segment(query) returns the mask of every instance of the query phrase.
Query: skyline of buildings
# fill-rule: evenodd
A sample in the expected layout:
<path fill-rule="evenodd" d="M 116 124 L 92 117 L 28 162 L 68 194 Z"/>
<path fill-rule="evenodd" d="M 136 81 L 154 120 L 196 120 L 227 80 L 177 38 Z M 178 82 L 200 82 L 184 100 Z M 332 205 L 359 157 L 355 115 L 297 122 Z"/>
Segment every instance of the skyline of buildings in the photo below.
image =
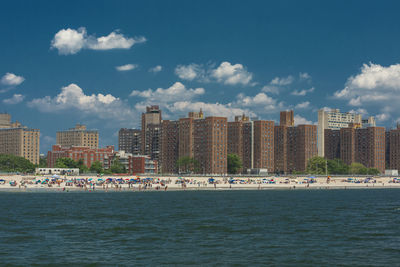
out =
<path fill-rule="evenodd" d="M 48 166 L 53 167 L 58 157 L 69 157 L 75 160 L 82 159 L 87 167 L 97 160 L 107 167 L 107 159 L 115 159 L 117 154 L 127 158 L 137 156 L 144 156 L 144 162 L 151 162 L 163 173 L 177 173 L 179 170 L 176 163 L 179 158 L 186 157 L 194 158 L 199 164 L 197 172 L 211 174 L 227 174 L 227 154 L 233 153 L 239 156 L 243 164 L 242 173 L 258 172 L 281 173 L 304 172 L 309 159 L 319 154 L 318 144 L 323 141 L 323 151 L 327 159 L 340 159 L 347 164 L 358 162 L 370 168 L 376 168 L 381 172 L 390 167 L 398 168 L 400 146 L 396 144 L 399 128 L 387 131 L 382 127 L 375 127 L 375 117 L 363 119 L 361 114 L 344 113 L 337 109 L 329 111 L 319 109 L 318 116 L 319 125 L 295 125 L 295 118 L 293 110 L 280 111 L 280 124 L 268 120 L 250 119 L 247 115 L 235 116 L 235 121 L 229 121 L 224 117 L 205 117 L 202 110 L 189 112 L 187 117 L 174 120 L 162 120 L 162 112 L 158 105 L 146 106 L 146 112 L 142 113 L 142 129 L 121 128 L 118 134 L 118 151 L 115 151 L 113 146 L 99 147 L 99 133 L 95 130 L 88 130 L 84 124 L 78 124 L 73 128 L 56 132 L 56 143 L 47 154 Z M 32 149 L 38 154 L 40 130 L 30 131 L 18 122 L 11 123 L 11 116 L 6 113 L 0 115 L 0 144 L 5 143 L 1 147 L 0 153 L 20 155 L 34 162 L 38 162 L 39 156 L 33 156 Z M 17 142 L 15 131 L 24 131 L 24 138 Z M 25 145 L 25 154 L 16 151 Z M 126 163 L 126 169 L 132 171 L 131 163 Z M 323 138 L 319 138 L 320 130 L 324 131 Z M 149 171 L 156 169 L 152 167 Z"/>

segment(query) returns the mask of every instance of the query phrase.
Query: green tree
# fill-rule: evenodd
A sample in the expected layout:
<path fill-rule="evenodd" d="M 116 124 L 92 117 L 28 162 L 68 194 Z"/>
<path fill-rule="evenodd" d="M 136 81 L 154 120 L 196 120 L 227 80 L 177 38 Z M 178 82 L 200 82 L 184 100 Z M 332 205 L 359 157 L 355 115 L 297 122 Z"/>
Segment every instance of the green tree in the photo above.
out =
<path fill-rule="evenodd" d="M 55 167 L 58 168 L 77 168 L 77 162 L 70 158 L 64 157 L 62 158 L 58 158 L 56 161 Z"/>
<path fill-rule="evenodd" d="M 47 158 L 40 158 L 39 161 L 38 167 L 41 168 L 47 168 Z"/>
<path fill-rule="evenodd" d="M 243 165 L 241 160 L 239 156 L 236 154 L 228 154 L 227 157 L 227 165 L 228 173 L 231 174 L 236 174 L 239 172 Z"/>
<path fill-rule="evenodd" d="M 178 159 L 176 164 L 178 168 L 179 172 L 183 172 L 182 171 L 186 173 L 194 172 L 198 172 L 199 170 L 199 162 L 195 159 L 188 156 L 185 156 Z"/>
<path fill-rule="evenodd" d="M 349 172 L 349 166 L 345 164 L 342 160 L 338 159 L 333 159 L 335 160 L 328 160 L 327 164 L 328 166 L 328 173 L 331 174 L 348 174 Z"/>
<path fill-rule="evenodd" d="M 100 161 L 97 161 L 93 162 L 90 168 L 91 173 L 92 172 L 95 172 L 99 174 L 104 172 L 102 164 Z"/>
<path fill-rule="evenodd" d="M 306 173 L 319 175 L 323 175 L 326 174 L 326 163 L 327 165 L 326 159 L 322 157 L 316 156 L 317 157 L 310 158 L 307 165 Z"/>
<path fill-rule="evenodd" d="M 125 166 L 124 166 L 120 163 L 119 159 L 115 159 L 115 161 L 114 159 L 111 165 L 110 170 L 113 173 L 126 173 L 126 169 Z"/>
<path fill-rule="evenodd" d="M 376 168 L 368 168 L 367 174 L 370 175 L 376 175 L 380 174 L 380 171 Z"/>
<path fill-rule="evenodd" d="M 367 168 L 362 164 L 357 162 L 353 162 L 349 167 L 349 173 L 352 174 L 367 174 Z"/>
<path fill-rule="evenodd" d="M 18 172 L 29 173 L 33 173 L 35 169 L 35 165 L 28 160 L 22 157 L 12 155 L 0 154 L 0 170 L 6 172 Z"/>
<path fill-rule="evenodd" d="M 84 163 L 83 159 L 79 159 L 78 161 L 74 161 L 73 159 L 65 157 L 61 158 L 56 159 L 56 163 L 55 167 L 58 168 L 79 168 L 80 173 L 82 173 L 87 172 L 88 168 L 87 167 Z"/>

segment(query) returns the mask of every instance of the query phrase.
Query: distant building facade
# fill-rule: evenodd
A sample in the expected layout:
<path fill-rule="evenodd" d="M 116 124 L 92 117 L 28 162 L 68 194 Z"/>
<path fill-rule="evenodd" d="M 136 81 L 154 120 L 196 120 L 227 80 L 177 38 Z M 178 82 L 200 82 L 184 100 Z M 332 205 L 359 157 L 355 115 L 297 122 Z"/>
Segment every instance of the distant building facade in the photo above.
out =
<path fill-rule="evenodd" d="M 118 139 L 118 150 L 122 150 L 126 152 L 126 153 L 130 153 L 134 155 L 138 155 L 141 154 L 142 145 L 141 144 L 141 135 L 142 131 L 138 129 L 132 129 L 122 128 L 119 130 Z"/>
<path fill-rule="evenodd" d="M 162 113 L 158 106 L 154 105 L 152 106 L 146 107 L 146 113 L 142 113 L 141 144 L 142 148 L 142 152 L 141 154 L 150 156 L 150 158 L 157 161 L 160 159 L 161 141 L 161 131 Z"/>
<path fill-rule="evenodd" d="M 351 123 L 359 124 L 362 128 L 371 127 L 375 127 L 376 123 L 374 117 L 370 117 L 367 119 L 362 119 L 362 115 L 354 113 L 346 112 L 347 113 L 342 112 L 338 109 L 333 109 L 328 111 L 323 109 L 318 111 L 318 155 L 324 157 L 325 155 L 325 129 L 339 130 L 342 128 L 348 128 Z"/>
<path fill-rule="evenodd" d="M 75 128 L 71 128 L 68 130 L 62 131 L 58 131 L 56 135 L 56 141 L 57 145 L 64 147 L 70 147 L 74 146 L 79 147 L 88 147 L 93 149 L 97 149 L 99 144 L 99 135 L 97 130 L 87 130 L 85 125 L 80 124 L 76 124 Z"/>
<path fill-rule="evenodd" d="M 308 160 L 317 155 L 317 127 L 314 125 L 302 125 L 294 126 L 293 113 L 292 111 L 286 111 L 284 116 L 281 115 L 280 126 L 275 126 L 274 131 L 275 135 L 274 142 L 275 142 L 274 151 L 275 172 L 280 173 L 285 173 L 302 172 L 306 171 Z M 288 115 L 290 119 L 287 119 Z"/>
<path fill-rule="evenodd" d="M 345 164 L 350 165 L 355 162 L 360 163 L 369 168 L 376 168 L 382 173 L 384 173 L 386 164 L 386 152 L 387 142 L 385 129 L 382 127 L 373 127 L 361 128 L 360 125 L 350 124 L 353 127 L 343 128 L 336 130 L 325 129 L 325 143 L 326 159 L 333 159 L 340 158 Z"/>
<path fill-rule="evenodd" d="M 114 146 L 108 146 L 105 148 L 98 148 L 94 149 L 89 147 L 79 147 L 71 146 L 63 147 L 59 145 L 53 145 L 52 151 L 48 151 L 47 160 L 47 165 L 49 168 L 53 168 L 56 166 L 56 162 L 58 158 L 62 158 L 64 157 L 73 159 L 74 161 L 78 161 L 82 159 L 85 166 L 90 168 L 93 162 L 98 161 L 102 163 L 106 157 L 112 157 L 114 154 Z"/>
<path fill-rule="evenodd" d="M 39 164 L 40 142 L 40 129 L 31 129 L 21 125 L 19 122 L 12 123 L 10 114 L 4 113 L 0 113 L 0 154 L 6 154 L 18 156 L 23 157 L 29 161 L 34 164 Z"/>

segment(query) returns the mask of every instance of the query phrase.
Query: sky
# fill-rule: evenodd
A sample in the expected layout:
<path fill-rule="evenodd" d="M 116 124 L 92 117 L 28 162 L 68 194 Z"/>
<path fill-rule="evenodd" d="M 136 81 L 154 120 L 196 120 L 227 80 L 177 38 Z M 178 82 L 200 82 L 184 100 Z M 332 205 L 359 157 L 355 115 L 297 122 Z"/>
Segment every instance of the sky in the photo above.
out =
<path fill-rule="evenodd" d="M 56 141 L 56 132 L 74 127 L 77 122 L 99 131 L 101 146 L 118 144 L 118 129 L 123 128 L 139 128 L 141 115 L 147 105 L 159 105 L 164 119 L 177 119 L 202 108 L 206 116 L 225 116 L 232 120 L 234 116 L 244 114 L 261 119 L 278 121 L 280 110 L 294 109 L 296 124 L 317 123 L 317 109 L 338 108 L 342 111 L 354 112 L 376 117 L 378 126 L 393 127 L 400 118 L 400 110 L 397 106 L 400 100 L 400 1 L 392 1 L 176 1 L 2 1 L 0 11 L 0 112 L 10 113 L 13 121 L 17 120 L 26 126 L 41 130 L 41 153 L 46 153 Z"/>

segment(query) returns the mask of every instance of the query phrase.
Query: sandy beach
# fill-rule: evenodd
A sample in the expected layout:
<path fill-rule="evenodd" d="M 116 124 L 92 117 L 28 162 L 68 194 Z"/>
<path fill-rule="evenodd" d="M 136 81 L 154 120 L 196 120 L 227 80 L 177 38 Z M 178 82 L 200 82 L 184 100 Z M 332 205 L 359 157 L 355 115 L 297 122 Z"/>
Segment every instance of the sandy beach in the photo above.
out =
<path fill-rule="evenodd" d="M 0 177 L 0 191 L 58 191 L 62 192 L 77 191 L 85 191 L 89 192 L 98 191 L 121 191 L 129 191 L 133 192 L 148 191 L 193 190 L 256 190 L 279 189 L 322 189 L 387 188 L 400 188 L 400 179 L 391 177 L 356 177 L 346 176 L 325 178 L 327 177 L 309 177 L 305 176 L 289 177 L 212 177 L 192 177 L 188 176 L 182 177 L 159 176 L 155 177 L 139 176 L 109 176 L 105 177 L 85 176 L 42 176 L 4 175 Z"/>

